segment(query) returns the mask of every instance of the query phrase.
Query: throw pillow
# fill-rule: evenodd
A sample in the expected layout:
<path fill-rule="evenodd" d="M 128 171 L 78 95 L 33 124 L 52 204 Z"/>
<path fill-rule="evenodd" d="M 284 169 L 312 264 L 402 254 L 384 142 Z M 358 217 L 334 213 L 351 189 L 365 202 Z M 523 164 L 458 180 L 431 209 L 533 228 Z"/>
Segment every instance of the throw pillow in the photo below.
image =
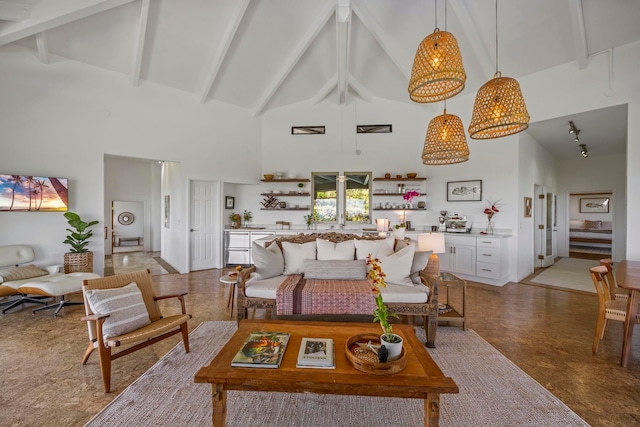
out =
<path fill-rule="evenodd" d="M 386 276 L 385 281 L 391 284 L 409 286 L 414 286 L 410 276 L 415 250 L 415 245 L 410 245 L 388 256 L 377 256 L 380 260 L 380 265 Z"/>
<path fill-rule="evenodd" d="M 258 280 L 262 280 L 274 277 L 283 274 L 284 268 L 284 258 L 282 252 L 277 244 L 273 243 L 266 248 L 263 247 L 254 241 L 252 247 L 252 257 L 256 270 L 253 276 Z"/>
<path fill-rule="evenodd" d="M 573 229 L 580 229 L 584 228 L 584 220 L 570 220 L 570 228 Z"/>
<path fill-rule="evenodd" d="M 584 223 L 584 228 L 586 229 L 593 230 L 597 230 L 601 229 L 602 222 L 601 220 L 593 221 L 589 220 L 585 220 Z"/>
<path fill-rule="evenodd" d="M 419 284 L 421 283 L 419 275 L 420 271 L 424 270 L 433 251 L 420 252 L 416 251 L 413 258 L 410 277 L 414 284 Z"/>
<path fill-rule="evenodd" d="M 366 260 L 306 260 L 305 265 L 305 278 L 310 279 L 341 280 L 365 280 L 367 275 Z"/>
<path fill-rule="evenodd" d="M 10 267 L 4 268 L 0 270 L 0 283 L 18 280 L 23 280 L 38 277 L 50 274 L 45 270 L 41 269 L 32 264 L 29 265 L 16 267 Z"/>
<path fill-rule="evenodd" d="M 318 238 L 316 239 L 317 249 L 317 260 L 354 260 L 354 239 L 342 242 L 336 243 L 326 240 Z"/>
<path fill-rule="evenodd" d="M 299 274 L 304 274 L 305 260 L 309 259 L 316 260 L 316 241 L 306 242 L 308 243 L 299 244 L 288 242 L 282 242 L 283 253 L 284 257 L 284 275 Z"/>
<path fill-rule="evenodd" d="M 85 291 L 85 295 L 90 306 L 91 310 L 94 314 L 109 314 L 103 325 L 103 337 L 106 339 L 124 334 L 140 328 L 151 323 L 149 316 L 140 291 L 136 283 L 133 282 L 128 285 L 118 288 L 89 290 Z"/>
<path fill-rule="evenodd" d="M 381 240 L 372 240 L 356 239 L 354 240 L 356 252 L 356 259 L 366 259 L 370 253 L 374 258 L 379 258 L 382 256 L 387 256 L 393 253 L 394 237 Z"/>

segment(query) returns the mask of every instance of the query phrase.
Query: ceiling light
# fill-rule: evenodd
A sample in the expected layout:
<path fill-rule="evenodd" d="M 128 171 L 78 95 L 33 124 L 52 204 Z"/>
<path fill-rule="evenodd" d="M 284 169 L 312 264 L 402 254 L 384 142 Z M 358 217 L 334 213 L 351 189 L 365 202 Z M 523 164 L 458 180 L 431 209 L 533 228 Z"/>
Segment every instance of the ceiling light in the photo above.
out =
<path fill-rule="evenodd" d="M 579 142 L 579 133 L 580 135 L 581 130 L 576 128 L 575 124 L 571 121 L 569 121 L 569 133 L 575 135 L 574 141 L 577 142 Z"/>
<path fill-rule="evenodd" d="M 469 159 L 469 150 L 464 131 L 464 127 L 460 118 L 455 115 L 447 114 L 445 107 L 443 114 L 432 119 L 429 123 L 422 155 L 423 164 L 430 165 L 437 165 L 452 164 L 464 162 Z"/>
<path fill-rule="evenodd" d="M 588 151 L 586 147 L 586 144 L 581 144 L 579 145 L 581 148 L 581 154 L 583 158 L 587 158 L 588 156 Z"/>
<path fill-rule="evenodd" d="M 441 31 L 437 26 L 437 0 L 435 0 L 436 23 L 434 32 L 424 38 L 417 50 L 414 60 L 408 90 L 412 100 L 419 103 L 427 103 L 440 101 L 452 97 L 463 90 L 466 82 L 466 75 L 457 41 L 453 35 L 446 31 L 446 0 L 445 4 L 445 31 Z"/>
<path fill-rule="evenodd" d="M 530 118 L 519 84 L 514 78 L 503 77 L 498 69 L 498 33 L 497 0 L 496 1 L 496 71 L 492 79 L 486 83 L 478 90 L 475 101 L 470 125 L 468 130 L 471 138 L 476 139 L 488 139 L 501 137 L 527 130 Z"/>

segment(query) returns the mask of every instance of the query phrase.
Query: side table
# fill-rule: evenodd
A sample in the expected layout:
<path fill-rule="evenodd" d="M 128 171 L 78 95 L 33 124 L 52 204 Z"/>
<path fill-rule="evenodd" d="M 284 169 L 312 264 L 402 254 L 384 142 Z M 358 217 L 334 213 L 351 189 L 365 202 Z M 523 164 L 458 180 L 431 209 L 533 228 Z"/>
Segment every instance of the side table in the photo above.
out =
<path fill-rule="evenodd" d="M 438 302 L 439 306 L 438 321 L 458 321 L 462 323 L 462 329 L 466 331 L 467 322 L 465 317 L 466 309 L 466 281 L 448 272 L 441 272 L 435 279 L 438 286 Z"/>
<path fill-rule="evenodd" d="M 231 307 L 230 313 L 230 317 L 233 318 L 233 309 L 235 293 L 237 282 L 237 274 L 232 275 L 226 275 L 219 278 L 219 281 L 222 283 L 231 285 L 230 290 L 227 307 Z"/>

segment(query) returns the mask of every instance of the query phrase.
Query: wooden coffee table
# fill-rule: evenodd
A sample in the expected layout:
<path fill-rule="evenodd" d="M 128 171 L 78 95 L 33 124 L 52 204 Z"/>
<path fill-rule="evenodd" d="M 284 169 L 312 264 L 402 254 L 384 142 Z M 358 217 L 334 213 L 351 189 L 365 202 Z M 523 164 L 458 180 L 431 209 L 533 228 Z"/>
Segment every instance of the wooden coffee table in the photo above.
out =
<path fill-rule="evenodd" d="M 394 331 L 403 337 L 407 366 L 399 373 L 392 375 L 375 375 L 362 372 L 351 366 L 345 355 L 345 342 L 352 336 L 365 333 L 380 334 L 379 324 L 363 323 L 304 322 L 259 320 L 243 320 L 235 333 L 208 366 L 201 368 L 194 377 L 195 383 L 210 383 L 212 387 L 212 425 L 225 426 L 227 390 L 303 393 L 397 397 L 423 399 L 425 412 L 425 426 L 439 426 L 440 393 L 458 393 L 458 387 L 452 379 L 445 376 L 415 335 L 413 325 L 394 324 Z M 243 344 L 249 333 L 260 330 L 289 332 L 291 336 L 281 366 L 277 369 L 231 367 L 231 361 Z M 303 337 L 323 338 L 327 336 L 335 341 L 335 370 L 296 368 L 297 353 Z"/>

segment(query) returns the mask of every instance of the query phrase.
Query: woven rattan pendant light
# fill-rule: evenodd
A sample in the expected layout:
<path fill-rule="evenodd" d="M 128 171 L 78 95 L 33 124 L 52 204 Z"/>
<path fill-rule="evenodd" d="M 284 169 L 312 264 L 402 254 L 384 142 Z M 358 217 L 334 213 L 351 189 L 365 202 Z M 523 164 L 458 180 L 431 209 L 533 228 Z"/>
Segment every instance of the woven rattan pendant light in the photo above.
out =
<path fill-rule="evenodd" d="M 523 131 L 528 128 L 530 118 L 518 81 L 512 78 L 503 77 L 498 69 L 498 23 L 497 4 L 496 0 L 496 71 L 492 79 L 486 83 L 478 90 L 475 101 L 470 125 L 468 130 L 471 139 L 491 139 L 514 134 Z"/>
<path fill-rule="evenodd" d="M 441 32 L 437 26 L 437 0 L 435 0 L 436 10 L 436 24 L 434 32 L 424 38 L 417 50 L 414 60 L 408 90 L 412 100 L 419 103 L 428 103 L 435 102 L 450 98 L 463 90 L 465 85 L 466 75 L 457 41 L 453 35 L 445 30 Z M 446 0 L 445 1 L 445 22 L 446 20 Z"/>
<path fill-rule="evenodd" d="M 447 114 L 445 106 L 443 114 L 432 119 L 428 126 L 423 152 L 422 154 L 423 164 L 430 165 L 439 165 L 452 164 L 464 162 L 469 159 L 469 150 L 464 131 L 464 127 L 461 119 L 455 115 Z"/>

